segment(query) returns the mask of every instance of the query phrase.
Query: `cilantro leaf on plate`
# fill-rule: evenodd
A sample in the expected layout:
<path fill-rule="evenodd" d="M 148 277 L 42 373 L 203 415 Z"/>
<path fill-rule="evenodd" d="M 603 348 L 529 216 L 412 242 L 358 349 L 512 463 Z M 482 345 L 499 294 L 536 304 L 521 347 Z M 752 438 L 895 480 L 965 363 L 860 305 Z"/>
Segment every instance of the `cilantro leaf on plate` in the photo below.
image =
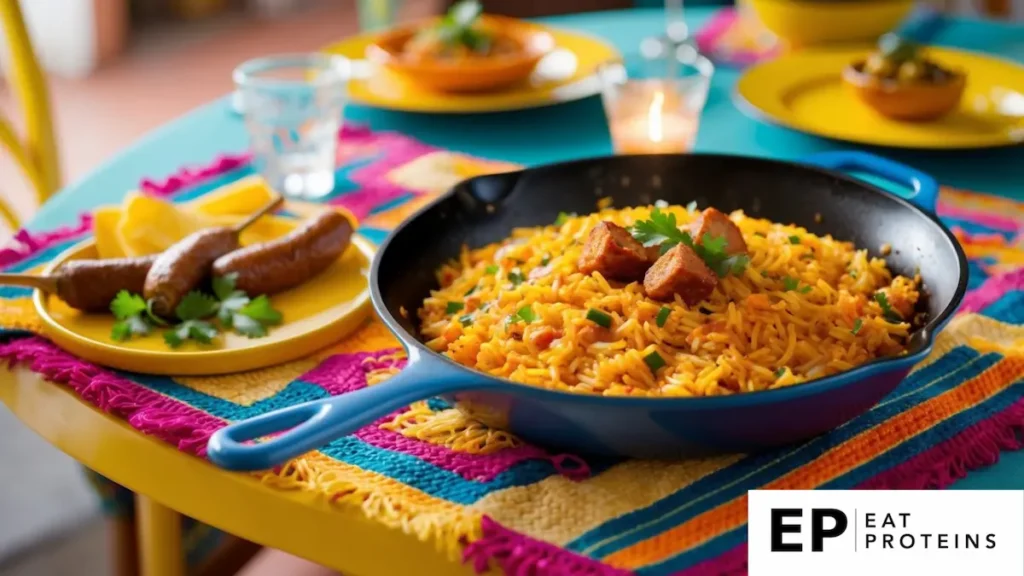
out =
<path fill-rule="evenodd" d="M 175 314 L 177 318 L 183 321 L 198 320 L 212 316 L 216 313 L 219 305 L 217 301 L 209 295 L 196 291 L 192 291 L 185 295 L 175 309 Z"/>
<path fill-rule="evenodd" d="M 267 333 L 265 326 L 257 320 L 251 317 L 240 313 L 235 313 L 232 319 L 232 326 L 236 332 L 250 338 L 257 338 L 265 336 Z"/>
<path fill-rule="evenodd" d="M 212 281 L 212 287 L 214 294 L 218 300 L 223 301 L 228 299 L 236 292 L 235 288 L 238 275 L 237 271 L 223 276 L 214 277 Z"/>
<path fill-rule="evenodd" d="M 280 324 L 282 320 L 282 314 L 272 307 L 270 300 L 266 295 L 260 295 L 243 306 L 238 312 L 239 314 L 255 320 L 264 325 L 273 325 Z"/>
<path fill-rule="evenodd" d="M 117 320 L 124 320 L 133 316 L 139 315 L 147 310 L 147 303 L 140 295 L 130 293 L 126 290 L 120 290 L 110 305 L 110 310 Z"/>
<path fill-rule="evenodd" d="M 113 340 L 121 342 L 129 340 L 132 336 L 142 336 L 147 335 L 150 331 L 150 326 L 143 318 L 140 313 L 117 321 L 112 328 L 111 337 Z"/>
<path fill-rule="evenodd" d="M 240 310 L 250 302 L 249 297 L 242 291 L 235 290 L 220 302 L 218 313 L 218 319 L 228 327 L 231 327 L 232 316 Z"/>
<path fill-rule="evenodd" d="M 194 319 L 185 321 L 169 330 L 164 332 L 163 336 L 166 343 L 172 348 L 176 348 L 182 345 L 185 341 L 192 340 L 204 344 L 209 344 L 217 336 L 218 332 L 217 328 L 211 323 L 201 320 Z"/>

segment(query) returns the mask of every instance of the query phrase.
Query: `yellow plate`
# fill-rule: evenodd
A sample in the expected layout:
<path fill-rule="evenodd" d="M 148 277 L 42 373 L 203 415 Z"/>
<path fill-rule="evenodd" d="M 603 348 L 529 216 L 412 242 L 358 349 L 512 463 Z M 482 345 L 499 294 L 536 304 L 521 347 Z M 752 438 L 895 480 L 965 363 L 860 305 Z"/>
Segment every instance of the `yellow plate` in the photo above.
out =
<path fill-rule="evenodd" d="M 358 104 L 400 111 L 443 113 L 469 113 L 506 111 L 538 107 L 584 98 L 600 93 L 600 82 L 596 74 L 600 64 L 621 58 L 614 47 L 600 39 L 573 31 L 544 28 L 554 38 L 556 49 L 541 60 L 528 83 L 501 91 L 471 94 L 457 94 L 429 91 L 394 72 L 380 68 L 373 68 L 366 78 L 353 80 L 349 84 L 349 97 Z M 376 34 L 362 34 L 327 47 L 324 51 L 362 61 L 366 56 L 366 50 L 376 39 Z"/>
<path fill-rule="evenodd" d="M 224 331 L 209 346 L 190 342 L 173 351 L 164 342 L 159 329 L 147 336 L 122 342 L 111 341 L 110 335 L 114 320 L 110 315 L 84 314 L 67 306 L 57 298 L 35 291 L 33 300 L 49 338 L 60 347 L 91 362 L 133 372 L 169 375 L 212 375 L 252 370 L 297 359 L 340 340 L 360 325 L 371 312 L 368 277 L 374 249 L 368 241 L 359 236 L 353 236 L 351 245 L 339 259 L 326 270 L 301 286 L 272 296 L 273 306 L 282 313 L 284 321 L 280 326 L 271 327 L 267 336 L 253 339 Z M 90 238 L 70 248 L 57 258 L 45 269 L 47 274 L 66 260 L 97 257 L 95 242 Z M 297 221 L 274 217 L 261 219 L 261 225 L 274 226 L 278 230 L 268 236 L 282 236 L 298 225 Z"/>
<path fill-rule="evenodd" d="M 866 49 L 850 49 L 793 53 L 752 67 L 738 80 L 736 91 L 740 104 L 765 120 L 800 131 L 837 140 L 891 147 L 927 149 L 951 149 L 980 148 L 1012 145 L 1024 141 L 1024 68 L 1011 62 L 976 53 L 935 47 L 928 50 L 930 56 L 944 65 L 967 71 L 967 87 L 959 109 L 939 120 L 925 123 L 906 123 L 885 119 L 866 106 L 842 85 L 840 75 L 843 68 L 851 62 L 866 57 Z"/>

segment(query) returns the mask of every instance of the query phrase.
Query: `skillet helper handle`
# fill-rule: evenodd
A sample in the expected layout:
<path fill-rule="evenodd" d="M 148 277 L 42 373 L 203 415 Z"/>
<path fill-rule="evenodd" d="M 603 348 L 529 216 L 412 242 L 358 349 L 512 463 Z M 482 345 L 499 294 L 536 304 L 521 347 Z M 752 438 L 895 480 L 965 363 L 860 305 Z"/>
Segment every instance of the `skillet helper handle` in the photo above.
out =
<path fill-rule="evenodd" d="M 326 445 L 414 402 L 450 392 L 483 387 L 482 378 L 467 370 L 457 368 L 445 362 L 413 353 L 405 369 L 385 382 L 341 395 L 292 406 L 228 425 L 212 435 L 207 446 L 208 457 L 216 466 L 233 471 L 251 471 L 268 469 Z M 275 433 L 281 434 L 258 443 L 246 443 Z"/>
<path fill-rule="evenodd" d="M 888 182 L 906 187 L 912 192 L 908 195 L 901 195 L 919 208 L 933 214 L 935 213 L 939 191 L 939 184 L 934 178 L 922 171 L 886 158 L 860 151 L 831 151 L 811 155 L 802 161 L 807 164 L 839 172 L 857 171 L 887 180 Z"/>

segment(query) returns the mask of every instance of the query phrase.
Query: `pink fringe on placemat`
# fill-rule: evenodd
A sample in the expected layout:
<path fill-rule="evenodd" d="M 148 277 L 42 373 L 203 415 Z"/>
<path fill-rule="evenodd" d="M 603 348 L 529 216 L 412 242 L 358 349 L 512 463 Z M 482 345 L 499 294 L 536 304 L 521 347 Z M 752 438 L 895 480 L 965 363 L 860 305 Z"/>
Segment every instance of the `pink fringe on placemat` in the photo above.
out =
<path fill-rule="evenodd" d="M 18 231 L 11 240 L 11 245 L 0 250 L 0 268 L 6 268 L 26 259 L 61 242 L 82 236 L 92 230 L 92 218 L 90 214 L 81 214 L 77 225 L 58 228 L 54 231 L 39 233 L 33 233 L 23 229 Z"/>
<path fill-rule="evenodd" d="M 142 180 L 139 185 L 140 190 L 144 193 L 160 197 L 164 197 L 172 195 L 187 187 L 198 184 L 241 167 L 248 163 L 252 155 L 248 153 L 240 154 L 225 154 L 219 155 L 209 164 L 201 168 L 184 167 L 162 181 L 158 181 L 147 178 Z"/>
<path fill-rule="evenodd" d="M 681 571 L 676 572 L 671 576 L 740 576 L 748 573 L 748 543 L 743 543 L 717 556 L 704 561 Z"/>
<path fill-rule="evenodd" d="M 67 385 L 84 400 L 106 412 L 125 420 L 134 428 L 148 435 L 157 437 L 184 452 L 202 457 L 206 455 L 206 446 L 210 436 L 224 425 L 222 421 L 173 399 L 161 395 L 107 370 L 79 359 L 65 352 L 42 338 L 33 337 L 15 339 L 0 345 L 0 358 L 12 364 L 26 365 L 49 381 Z"/>
<path fill-rule="evenodd" d="M 998 463 L 1002 451 L 1016 451 L 1024 448 L 1024 399 L 1020 399 L 1008 408 L 965 429 L 952 438 L 938 444 L 890 469 L 878 474 L 857 487 L 863 489 L 895 489 L 914 490 L 946 488 L 972 471 Z"/>

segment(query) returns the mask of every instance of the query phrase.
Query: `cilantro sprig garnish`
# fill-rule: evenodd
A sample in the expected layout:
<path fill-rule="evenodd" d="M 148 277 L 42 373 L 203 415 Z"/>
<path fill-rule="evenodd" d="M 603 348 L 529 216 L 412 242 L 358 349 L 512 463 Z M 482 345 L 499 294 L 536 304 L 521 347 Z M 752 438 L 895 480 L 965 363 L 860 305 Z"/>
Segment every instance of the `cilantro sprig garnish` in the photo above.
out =
<path fill-rule="evenodd" d="M 646 247 L 659 246 L 662 254 L 666 252 L 680 242 L 692 247 L 693 243 L 689 233 L 679 229 L 675 214 L 663 212 L 656 206 L 652 211 L 649 219 L 637 222 L 629 229 L 634 238 Z"/>
<path fill-rule="evenodd" d="M 699 243 L 695 243 L 689 233 L 680 229 L 674 214 L 664 212 L 656 206 L 652 211 L 649 219 L 637 222 L 629 229 L 634 238 L 646 247 L 660 246 L 660 253 L 664 254 L 677 244 L 681 243 L 693 249 L 702 260 L 720 277 L 741 274 L 749 264 L 750 260 L 746 254 L 730 255 L 726 253 L 726 238 L 716 237 L 706 234 L 701 237 Z"/>
<path fill-rule="evenodd" d="M 463 46 L 475 52 L 483 53 L 489 51 L 492 41 L 490 35 L 474 27 L 482 12 L 481 4 L 475 0 L 462 0 L 451 7 L 435 28 L 427 33 L 434 34 L 439 41 L 450 47 Z"/>
<path fill-rule="evenodd" d="M 173 325 L 153 313 L 150 302 L 146 302 L 140 295 L 121 290 L 111 303 L 110 309 L 117 320 L 112 329 L 111 338 L 117 341 L 125 341 L 134 336 L 148 335 L 156 327 L 167 327 L 163 334 L 164 341 L 172 348 L 176 348 L 190 340 L 203 344 L 210 344 L 223 329 L 233 329 L 236 333 L 252 338 L 266 336 L 268 326 L 280 324 L 282 317 L 281 313 L 273 308 L 266 294 L 252 299 L 244 292 L 235 288 L 236 274 L 215 278 L 212 283 L 213 295 L 198 291 L 192 291 L 185 295 L 176 307 L 174 313 L 178 323 Z"/>
<path fill-rule="evenodd" d="M 795 278 L 787 276 L 783 276 L 782 280 L 784 291 L 796 291 L 802 294 L 808 293 L 812 290 L 812 286 L 800 286 L 799 280 Z"/>
<path fill-rule="evenodd" d="M 884 319 L 891 323 L 902 323 L 904 320 L 901 314 L 894 309 L 888 299 L 887 295 L 883 292 L 880 291 L 875 293 L 875 300 L 879 305 L 882 311 Z"/>
<path fill-rule="evenodd" d="M 110 305 L 110 310 L 117 320 L 114 325 L 111 332 L 111 338 L 116 341 L 127 341 L 133 336 L 140 336 L 147 335 L 150 331 L 150 325 L 146 320 L 148 307 L 146 301 L 140 296 L 132 294 L 125 290 L 120 290 Z"/>

